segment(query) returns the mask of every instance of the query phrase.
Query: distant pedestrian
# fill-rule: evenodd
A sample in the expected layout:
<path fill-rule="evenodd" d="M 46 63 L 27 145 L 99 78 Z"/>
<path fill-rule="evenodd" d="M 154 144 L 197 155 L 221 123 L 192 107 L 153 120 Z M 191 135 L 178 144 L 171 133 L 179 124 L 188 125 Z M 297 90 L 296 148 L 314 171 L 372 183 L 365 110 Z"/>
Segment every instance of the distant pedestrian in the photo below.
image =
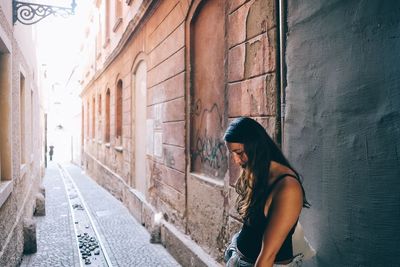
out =
<path fill-rule="evenodd" d="M 54 146 L 50 145 L 52 146 L 49 146 L 49 151 L 50 161 L 52 161 L 52 157 L 54 153 Z"/>
<path fill-rule="evenodd" d="M 248 267 L 297 266 L 301 266 L 303 254 L 293 255 L 292 238 L 302 207 L 309 207 L 298 173 L 290 164 L 278 147 L 260 124 L 251 118 L 241 117 L 234 120 L 228 127 L 225 133 L 224 138 L 227 147 L 233 158 L 234 163 L 241 167 L 241 173 L 235 185 L 238 194 L 237 205 L 237 210 L 243 221 L 242 230 L 233 236 L 232 241 L 225 252 L 225 258 L 226 266 L 239 267 Z"/>

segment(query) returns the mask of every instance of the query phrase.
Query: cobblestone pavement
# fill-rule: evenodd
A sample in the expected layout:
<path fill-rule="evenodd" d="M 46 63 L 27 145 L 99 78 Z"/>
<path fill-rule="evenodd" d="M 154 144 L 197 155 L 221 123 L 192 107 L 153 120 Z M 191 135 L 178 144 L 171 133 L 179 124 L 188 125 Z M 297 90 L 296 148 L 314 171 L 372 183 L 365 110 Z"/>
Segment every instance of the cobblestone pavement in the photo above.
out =
<path fill-rule="evenodd" d="M 34 217 L 37 224 L 37 236 L 38 252 L 34 254 L 24 256 L 21 265 L 22 267 L 30 266 L 35 267 L 44 266 L 79 266 L 79 259 L 78 250 L 76 246 L 71 216 L 66 193 L 63 182 L 56 164 L 50 161 L 43 183 L 46 189 L 46 216 L 40 217 Z"/>
<path fill-rule="evenodd" d="M 132 217 L 125 206 L 81 171 L 80 167 L 70 164 L 63 165 L 78 187 L 88 207 L 90 214 L 99 233 L 113 266 L 129 267 L 134 266 L 159 266 L 165 267 L 180 266 L 162 245 L 149 243 L 150 236 L 146 229 Z M 78 253 L 73 234 L 73 227 L 63 182 L 56 165 L 52 163 L 48 167 L 44 181 L 46 189 L 46 217 L 37 217 L 38 253 L 28 256 L 24 256 L 21 266 L 79 266 Z"/>

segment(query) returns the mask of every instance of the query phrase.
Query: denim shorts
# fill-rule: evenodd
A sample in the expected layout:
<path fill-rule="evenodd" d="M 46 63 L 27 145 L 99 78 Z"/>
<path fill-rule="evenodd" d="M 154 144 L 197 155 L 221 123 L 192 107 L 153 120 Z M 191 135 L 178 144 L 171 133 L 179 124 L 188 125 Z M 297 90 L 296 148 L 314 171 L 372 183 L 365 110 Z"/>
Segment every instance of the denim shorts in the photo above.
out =
<path fill-rule="evenodd" d="M 233 237 L 230 244 L 229 245 L 225 251 L 224 256 L 224 260 L 226 264 L 226 267 L 254 267 L 254 263 L 250 263 L 252 262 L 246 258 L 237 248 L 237 238 L 239 234 L 240 233 L 236 233 Z M 302 266 L 303 254 L 297 254 L 290 263 L 286 264 L 274 264 L 273 267 L 298 267 Z"/>

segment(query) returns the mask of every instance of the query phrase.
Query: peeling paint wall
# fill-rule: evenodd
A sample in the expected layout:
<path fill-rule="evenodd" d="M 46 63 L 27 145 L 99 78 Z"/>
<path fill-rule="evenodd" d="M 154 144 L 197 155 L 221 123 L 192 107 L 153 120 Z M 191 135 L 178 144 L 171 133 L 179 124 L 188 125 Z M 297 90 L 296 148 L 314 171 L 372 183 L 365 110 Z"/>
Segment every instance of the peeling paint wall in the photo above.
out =
<path fill-rule="evenodd" d="M 287 110 L 284 137 L 284 146 L 286 154 L 303 175 L 307 196 L 312 205 L 311 209 L 303 212 L 302 220 L 306 234 L 317 251 L 317 257 L 305 266 L 398 266 L 397 257 L 400 253 L 398 227 L 400 215 L 400 77 L 400 16 L 400 1 L 287 1 L 287 38 L 286 55 L 287 75 L 286 102 Z"/>

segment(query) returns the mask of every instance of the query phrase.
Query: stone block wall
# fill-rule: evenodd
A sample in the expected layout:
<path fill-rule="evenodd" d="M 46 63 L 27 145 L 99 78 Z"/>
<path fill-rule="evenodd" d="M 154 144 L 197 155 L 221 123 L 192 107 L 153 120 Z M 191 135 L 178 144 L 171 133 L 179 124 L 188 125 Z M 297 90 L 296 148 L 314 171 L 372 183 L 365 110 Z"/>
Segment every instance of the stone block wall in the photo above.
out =
<path fill-rule="evenodd" d="M 175 245 L 169 244 L 172 233 L 180 233 L 188 242 L 178 242 L 189 246 L 189 251 L 196 251 L 198 246 L 208 257 L 210 267 L 222 261 L 222 253 L 230 236 L 240 224 L 233 207 L 234 200 L 233 185 L 239 171 L 231 165 L 222 138 L 223 133 L 230 120 L 241 115 L 252 116 L 265 125 L 272 136 L 277 137 L 277 66 L 277 21 L 275 1 L 252 0 L 248 1 L 186 1 L 173 0 L 169 1 L 143 1 L 138 9 L 128 4 L 123 5 L 122 27 L 116 33 L 110 33 L 110 43 L 102 52 L 95 73 L 83 78 L 82 91 L 84 127 L 84 165 L 90 175 L 127 205 L 133 215 L 147 227 L 152 222 L 145 222 L 155 212 L 162 212 L 167 226 L 163 231 L 163 242 L 173 249 Z M 140 101 L 146 106 L 146 126 L 137 121 L 137 69 L 141 62 L 145 62 L 146 72 L 146 98 Z M 122 131 L 122 142 L 120 146 L 115 138 L 116 105 L 115 91 L 120 78 L 123 84 Z M 106 126 L 106 92 L 110 89 L 110 143 L 104 141 Z M 144 126 L 146 137 L 146 154 L 137 152 L 137 129 Z M 145 175 L 137 174 L 139 161 L 145 164 Z M 93 121 L 92 114 L 96 115 L 94 128 L 98 130 L 93 137 L 91 132 Z M 94 98 L 95 112 L 91 112 Z M 213 21 L 207 14 L 213 14 Z M 206 259 L 193 256 L 193 259 Z"/>
<path fill-rule="evenodd" d="M 268 133 L 277 141 L 278 122 L 277 105 L 280 104 L 278 97 L 277 64 L 277 46 L 278 38 L 276 1 L 267 1 L 258 0 L 254 1 L 231 1 L 228 5 L 228 27 L 227 32 L 228 38 L 228 67 L 227 96 L 228 106 L 227 111 L 230 122 L 232 118 L 240 116 L 249 116 L 254 118 L 258 121 L 266 128 Z M 229 235 L 237 231 L 240 224 L 234 205 L 237 194 L 233 187 L 240 170 L 230 162 L 228 183 L 229 189 L 227 192 L 230 205 L 228 211 L 230 217 L 228 221 L 228 229 Z"/>
<path fill-rule="evenodd" d="M 106 89 L 111 89 L 111 141 L 107 144 L 101 140 L 102 132 L 93 139 L 87 129 L 84 156 L 90 173 L 127 205 L 135 217 L 148 227 L 155 212 L 163 212 L 162 242 L 184 266 L 214 266 L 221 262 L 222 252 L 231 234 L 239 229 L 240 223 L 234 205 L 236 196 L 234 184 L 239 171 L 231 162 L 221 140 L 223 131 L 231 120 L 242 115 L 251 116 L 263 124 L 271 136 L 284 147 L 289 159 L 305 178 L 304 185 L 313 209 L 304 212 L 304 230 L 317 250 L 317 257 L 306 266 L 379 265 L 395 266 L 397 251 L 395 204 L 398 197 L 399 174 L 398 161 L 399 110 L 398 91 L 398 53 L 393 53 L 398 46 L 398 3 L 379 1 L 339 1 L 333 2 L 249 0 L 180 0 L 157 1 L 123 1 L 122 21 L 116 29 L 109 31 L 109 40 L 102 40 L 103 48 L 95 63 L 90 61 L 84 72 L 83 91 L 85 128 L 89 129 L 92 99 L 101 93 L 104 109 Z M 142 61 L 146 63 L 146 98 L 141 101 L 145 106 L 146 125 L 137 124 L 134 80 L 136 68 Z M 123 80 L 123 113 L 122 148 L 118 148 L 114 135 L 115 107 L 114 92 L 118 78 Z M 283 4 L 284 33 L 281 62 L 278 57 L 278 3 Z M 146 134 L 146 153 L 138 154 L 135 133 L 144 126 Z M 139 161 L 144 159 L 145 176 L 136 173 Z M 344 222 L 340 224 L 329 222 L 332 216 Z M 287 107 L 281 119 L 281 100 Z M 287 81 L 287 88 L 280 88 L 280 79 Z M 285 73 L 279 73 L 278 65 L 284 67 Z"/>

